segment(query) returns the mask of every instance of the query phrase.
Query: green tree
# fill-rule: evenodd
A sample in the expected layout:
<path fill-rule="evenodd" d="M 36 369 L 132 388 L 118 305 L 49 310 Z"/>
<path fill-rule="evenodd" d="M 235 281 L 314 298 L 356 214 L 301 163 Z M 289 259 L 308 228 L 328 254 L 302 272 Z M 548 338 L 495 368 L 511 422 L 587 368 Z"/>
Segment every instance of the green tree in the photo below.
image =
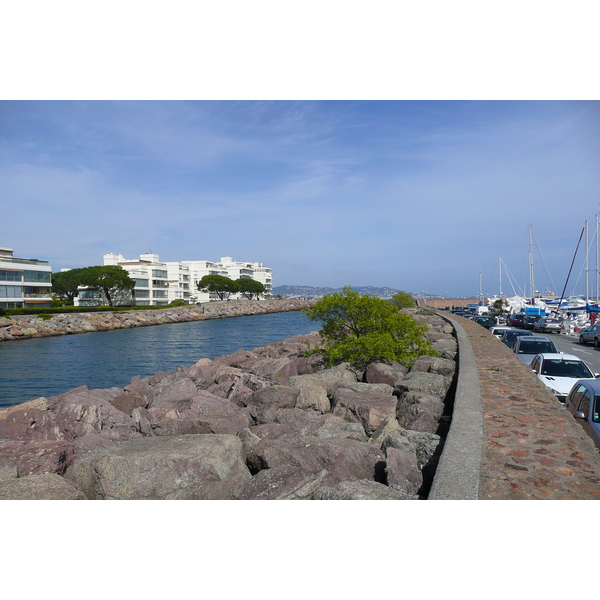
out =
<path fill-rule="evenodd" d="M 259 296 L 264 293 L 265 289 L 264 285 L 260 282 L 252 279 L 245 278 L 241 278 L 235 281 L 238 285 L 238 291 L 251 300 L 254 294 L 258 300 Z"/>
<path fill-rule="evenodd" d="M 401 291 L 393 295 L 390 301 L 392 304 L 400 309 L 405 308 L 414 308 L 417 306 L 415 300 L 411 294 Z"/>
<path fill-rule="evenodd" d="M 76 296 L 78 296 L 78 288 L 82 283 L 83 277 L 85 272 L 85 268 L 77 268 L 67 271 L 52 273 L 52 292 L 60 298 L 62 299 L 66 299 L 67 303 L 72 305 Z"/>
<path fill-rule="evenodd" d="M 400 312 L 397 307 L 377 297 L 362 295 L 351 291 L 350 286 L 345 286 L 342 293 L 326 295 L 311 308 L 302 309 L 309 319 L 322 322 L 320 333 L 325 345 L 317 351 L 322 352 L 329 366 L 346 360 L 357 367 L 365 368 L 370 362 L 399 362 L 409 367 L 418 356 L 435 353 L 424 337 L 427 327 L 419 324 L 411 317 Z"/>
<path fill-rule="evenodd" d="M 199 291 L 206 291 L 217 294 L 222 301 L 225 297 L 225 296 L 238 291 L 238 283 L 227 277 L 219 275 L 206 275 L 198 282 L 197 286 Z"/>
<path fill-rule="evenodd" d="M 120 266 L 110 265 L 104 266 L 91 266 L 83 269 L 81 285 L 101 290 L 104 294 L 108 302 L 109 306 L 113 306 L 113 300 L 116 294 L 135 288 L 135 282 L 129 275 L 127 271 Z"/>

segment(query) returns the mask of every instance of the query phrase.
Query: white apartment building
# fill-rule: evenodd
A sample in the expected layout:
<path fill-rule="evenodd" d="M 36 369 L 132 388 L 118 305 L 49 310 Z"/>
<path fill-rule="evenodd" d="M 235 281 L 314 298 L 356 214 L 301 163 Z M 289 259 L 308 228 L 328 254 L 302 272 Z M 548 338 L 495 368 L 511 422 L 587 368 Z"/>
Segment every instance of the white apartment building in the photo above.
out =
<path fill-rule="evenodd" d="M 196 284 L 206 275 L 213 274 L 225 276 L 235 280 L 241 278 L 255 279 L 265 286 L 265 297 L 270 297 L 272 288 L 272 269 L 265 267 L 260 263 L 234 262 L 231 257 L 222 257 L 220 262 L 200 261 L 161 262 L 158 254 L 148 253 L 140 255 L 139 259 L 125 259 L 122 254 L 108 253 L 103 256 L 104 265 L 117 265 L 125 269 L 136 283 L 129 299 L 119 299 L 119 303 L 131 302 L 137 305 L 164 305 L 179 299 L 189 303 L 200 303 L 219 299 L 218 295 L 199 291 Z M 102 302 L 99 291 L 82 289 L 79 294 L 78 305 L 96 305 Z M 237 294 L 230 297 L 234 299 L 242 296 Z"/>
<path fill-rule="evenodd" d="M 221 257 L 220 262 L 202 261 L 182 261 L 182 264 L 189 266 L 193 286 L 194 302 L 205 302 L 219 299 L 217 294 L 210 294 L 207 292 L 200 292 L 197 288 L 198 282 L 206 275 L 216 274 L 228 277 L 233 280 L 244 278 L 253 279 L 263 284 L 265 288 L 264 298 L 270 298 L 272 290 L 272 269 L 264 266 L 260 263 L 254 262 L 236 262 L 230 257 Z M 231 295 L 231 299 L 237 299 L 244 296 L 240 294 Z"/>
<path fill-rule="evenodd" d="M 137 305 L 150 305 L 154 306 L 165 305 L 176 299 L 189 300 L 189 273 L 187 269 L 178 267 L 173 263 L 168 264 L 160 261 L 157 254 L 149 253 L 141 254 L 139 259 L 125 259 L 122 254 L 107 253 L 103 257 L 104 266 L 112 265 L 120 266 L 128 272 L 130 277 L 136 282 L 131 294 L 131 301 Z"/>
<path fill-rule="evenodd" d="M 48 262 L 36 259 L 13 258 L 13 249 L 0 247 L 0 308 L 35 308 L 50 307 L 52 303 L 51 288 L 51 276 L 52 270 Z"/>

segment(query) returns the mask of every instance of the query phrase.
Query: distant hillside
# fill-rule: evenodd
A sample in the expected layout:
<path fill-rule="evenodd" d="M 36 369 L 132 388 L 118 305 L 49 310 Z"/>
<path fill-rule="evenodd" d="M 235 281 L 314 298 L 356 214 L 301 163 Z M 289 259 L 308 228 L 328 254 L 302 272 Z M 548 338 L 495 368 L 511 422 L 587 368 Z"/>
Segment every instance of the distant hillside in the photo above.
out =
<path fill-rule="evenodd" d="M 340 293 L 344 292 L 342 288 L 319 287 L 307 286 L 295 286 L 283 285 L 272 288 L 272 296 L 280 296 L 284 298 L 320 298 L 327 294 Z M 390 298 L 401 290 L 385 287 L 361 286 L 352 286 L 352 291 L 356 292 L 362 295 L 368 295 L 375 296 L 386 299 Z"/>

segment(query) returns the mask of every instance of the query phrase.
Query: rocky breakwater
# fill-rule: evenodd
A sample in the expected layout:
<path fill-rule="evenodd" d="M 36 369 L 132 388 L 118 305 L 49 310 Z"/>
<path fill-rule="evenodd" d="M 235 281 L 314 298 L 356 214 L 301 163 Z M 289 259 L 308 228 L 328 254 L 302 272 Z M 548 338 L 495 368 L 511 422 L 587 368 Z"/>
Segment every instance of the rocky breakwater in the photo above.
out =
<path fill-rule="evenodd" d="M 344 364 L 324 369 L 320 354 L 304 356 L 305 351 L 319 343 L 319 333 L 298 336 L 249 351 L 242 350 L 213 360 L 203 359 L 174 373 L 159 372 L 145 380 L 137 377 L 124 388 L 90 390 L 84 386 L 55 397 L 38 399 L 0 411 L 0 499 L 418 499 L 426 496 L 444 441 L 437 433 L 455 370 L 456 343 L 450 326 L 438 316 L 414 315 L 429 326 L 428 336 L 439 355 L 418 357 L 410 370 L 398 364 L 371 364 L 364 373 Z"/>
<path fill-rule="evenodd" d="M 132 328 L 138 327 L 212 319 L 282 312 L 298 311 L 305 307 L 314 305 L 314 301 L 288 300 L 236 300 L 207 303 L 203 305 L 154 310 L 111 312 L 67 313 L 52 315 L 19 315 L 8 317 L 0 317 L 0 341 L 18 340 L 33 337 L 41 337 Z"/>

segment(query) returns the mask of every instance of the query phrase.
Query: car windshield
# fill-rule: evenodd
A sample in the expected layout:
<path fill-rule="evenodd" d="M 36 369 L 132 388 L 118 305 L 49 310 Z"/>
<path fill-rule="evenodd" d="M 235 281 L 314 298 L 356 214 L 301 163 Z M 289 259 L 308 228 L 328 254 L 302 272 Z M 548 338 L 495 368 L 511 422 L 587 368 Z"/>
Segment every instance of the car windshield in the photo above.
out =
<path fill-rule="evenodd" d="M 506 332 L 506 340 L 511 341 L 520 336 L 526 336 L 530 335 L 530 332 L 520 331 L 508 331 L 510 332 Z"/>
<path fill-rule="evenodd" d="M 555 345 L 550 341 L 528 341 L 523 340 L 519 345 L 518 354 L 530 354 L 553 353 L 557 352 Z"/>
<path fill-rule="evenodd" d="M 582 378 L 593 378 L 592 374 L 585 364 L 581 361 L 557 359 L 544 359 L 541 372 L 542 375 L 557 377 Z"/>

